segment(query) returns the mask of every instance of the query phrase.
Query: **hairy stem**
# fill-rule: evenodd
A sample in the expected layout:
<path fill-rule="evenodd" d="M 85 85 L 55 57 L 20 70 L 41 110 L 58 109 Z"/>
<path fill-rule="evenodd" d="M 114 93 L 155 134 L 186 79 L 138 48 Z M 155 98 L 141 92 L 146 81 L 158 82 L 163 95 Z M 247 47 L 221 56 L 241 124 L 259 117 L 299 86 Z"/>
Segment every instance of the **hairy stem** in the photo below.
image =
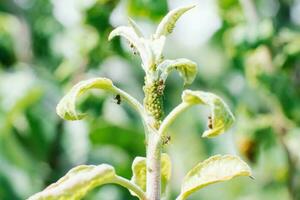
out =
<path fill-rule="evenodd" d="M 161 143 L 159 137 L 158 130 L 160 126 L 163 115 L 163 105 L 162 98 L 164 86 L 159 80 L 153 80 L 150 76 L 146 76 L 144 90 L 145 95 L 144 102 L 144 107 L 147 113 L 147 127 L 148 131 L 147 138 L 147 156 L 146 154 L 147 160 L 147 183 L 146 188 L 147 196 L 148 200 L 160 200 L 161 186 Z"/>
<path fill-rule="evenodd" d="M 192 105 L 190 105 L 186 103 L 181 103 L 172 110 L 163 121 L 160 127 L 158 132 L 159 134 L 160 139 L 161 139 L 165 136 L 167 128 L 170 126 L 180 113 L 184 112 L 185 110 L 191 106 Z"/>
<path fill-rule="evenodd" d="M 147 192 L 147 196 L 148 200 L 160 200 L 161 184 L 161 161 L 160 163 L 161 157 L 161 145 L 160 145 L 157 132 L 150 132 L 148 137 L 147 156 L 147 186 L 146 184 Z"/>
<path fill-rule="evenodd" d="M 124 91 L 116 87 L 114 87 L 114 91 L 113 92 L 117 94 L 120 94 L 124 100 L 136 110 L 140 115 L 142 119 L 145 119 L 145 115 L 146 115 L 143 107 L 140 103 L 140 102 L 130 95 Z"/>

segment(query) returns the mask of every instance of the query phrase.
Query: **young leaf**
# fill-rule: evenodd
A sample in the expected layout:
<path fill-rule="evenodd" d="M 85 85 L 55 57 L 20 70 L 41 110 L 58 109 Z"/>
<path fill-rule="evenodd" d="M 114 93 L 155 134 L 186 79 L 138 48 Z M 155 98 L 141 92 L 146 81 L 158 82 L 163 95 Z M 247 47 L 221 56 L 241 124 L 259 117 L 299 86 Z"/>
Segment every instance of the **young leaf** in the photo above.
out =
<path fill-rule="evenodd" d="M 196 165 L 193 169 L 188 172 L 184 179 L 182 186 L 181 193 L 176 200 L 183 200 L 187 198 L 191 194 L 202 188 L 211 184 L 219 182 L 226 181 L 238 176 L 251 176 L 251 172 L 250 168 L 246 163 L 236 156 L 230 155 L 226 155 L 222 156 L 220 155 L 216 155 Z"/>
<path fill-rule="evenodd" d="M 139 37 L 138 33 L 137 32 L 137 27 L 131 23 L 129 23 L 135 27 L 122 26 L 115 28 L 110 34 L 108 39 L 110 40 L 117 36 L 122 36 L 129 41 L 130 45 L 134 50 L 136 49 L 140 55 L 141 59 L 142 59 L 143 67 L 146 72 L 147 68 L 147 67 L 152 66 L 153 60 L 152 52 L 150 47 L 149 45 L 144 38 Z"/>
<path fill-rule="evenodd" d="M 78 120 L 82 119 L 85 115 L 86 114 L 78 113 L 76 111 L 76 101 L 79 96 L 91 89 L 100 89 L 120 95 L 120 98 L 125 100 L 126 101 L 142 115 L 145 115 L 142 113 L 144 113 L 143 109 L 139 102 L 131 96 L 125 92 L 114 86 L 111 80 L 106 78 L 94 78 L 88 80 L 82 81 L 78 83 L 74 86 L 72 88 L 61 100 L 58 104 L 56 108 L 56 111 L 59 116 L 64 119 L 69 120 Z"/>
<path fill-rule="evenodd" d="M 156 64 L 157 62 L 157 64 L 161 62 L 162 58 L 163 58 L 162 53 L 165 43 L 166 37 L 164 36 L 162 36 L 156 39 L 151 40 L 150 44 L 151 48 L 152 51 L 154 56 L 155 62 Z"/>
<path fill-rule="evenodd" d="M 194 80 L 196 76 L 197 72 L 197 65 L 196 63 L 184 58 L 180 58 L 182 59 L 170 60 L 166 60 L 159 65 L 158 68 L 161 72 L 160 78 L 165 81 L 166 80 L 169 73 L 173 70 L 177 70 L 179 73 L 182 78 L 183 76 L 184 82 L 184 84 L 191 84 Z"/>
<path fill-rule="evenodd" d="M 134 184 L 138 185 L 143 191 L 146 191 L 146 175 L 147 171 L 146 166 L 146 158 L 144 157 L 136 157 L 132 165 L 133 176 L 131 180 Z M 169 182 L 171 174 L 171 162 L 169 156 L 166 154 L 162 154 L 161 159 L 161 182 L 162 194 L 164 194 L 166 190 L 167 184 Z"/>
<path fill-rule="evenodd" d="M 162 20 L 158 26 L 156 32 L 154 36 L 156 38 L 158 38 L 163 35 L 166 36 L 172 32 L 175 26 L 175 24 L 177 21 L 181 16 L 182 15 L 189 10 L 195 7 L 195 5 L 191 5 L 189 6 L 181 7 L 173 10 L 168 13 Z"/>
<path fill-rule="evenodd" d="M 136 30 L 135 28 L 126 26 L 122 26 L 115 28 L 109 35 L 108 40 L 110 40 L 117 36 L 122 36 L 126 39 L 132 44 L 136 47 L 140 47 L 138 46 L 141 45 L 140 37 L 137 35 Z"/>
<path fill-rule="evenodd" d="M 143 33 L 142 32 L 134 20 L 130 18 L 128 18 L 129 25 L 132 27 L 138 37 L 143 37 Z"/>
<path fill-rule="evenodd" d="M 182 97 L 183 101 L 184 102 L 191 105 L 196 104 L 202 104 L 210 106 L 211 112 L 211 116 L 209 116 L 209 125 L 208 130 L 207 130 L 203 133 L 202 137 L 214 137 L 219 135 L 223 133 L 230 128 L 234 121 L 234 117 L 229 108 L 221 98 L 214 94 L 208 92 L 185 90 L 183 93 Z"/>
<path fill-rule="evenodd" d="M 80 199 L 89 191 L 98 186 L 112 181 L 115 177 L 115 171 L 113 167 L 106 164 L 96 166 L 90 165 L 82 165 L 74 168 L 69 171 L 65 176 L 60 179 L 55 183 L 49 186 L 44 190 L 28 198 L 28 200 L 56 200 L 58 199 L 63 200 L 67 200 L 71 199 L 75 200 Z"/>
<path fill-rule="evenodd" d="M 110 79 L 102 78 L 96 78 L 87 80 L 78 83 L 74 86 L 72 88 L 61 100 L 58 104 L 56 108 L 56 111 L 59 116 L 64 119 L 69 120 L 78 120 L 82 119 L 85 115 L 86 114 L 78 114 L 76 111 L 76 99 L 85 92 L 90 89 L 101 89 L 111 91 L 113 88 L 113 84 L 111 80 Z"/>

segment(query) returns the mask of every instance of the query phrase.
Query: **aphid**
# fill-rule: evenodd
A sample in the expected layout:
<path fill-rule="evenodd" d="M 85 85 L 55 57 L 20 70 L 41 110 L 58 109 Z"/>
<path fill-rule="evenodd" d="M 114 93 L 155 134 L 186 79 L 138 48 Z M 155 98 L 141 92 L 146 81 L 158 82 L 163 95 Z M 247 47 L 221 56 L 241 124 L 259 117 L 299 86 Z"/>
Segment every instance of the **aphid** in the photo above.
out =
<path fill-rule="evenodd" d="M 129 45 L 132 50 L 134 55 L 137 55 L 138 53 L 136 48 L 131 42 Z"/>
<path fill-rule="evenodd" d="M 208 116 L 208 127 L 209 129 L 213 129 L 212 118 L 211 116 Z"/>
<path fill-rule="evenodd" d="M 114 99 L 117 101 L 117 104 L 121 104 L 121 96 L 118 94 L 117 94 Z"/>
<path fill-rule="evenodd" d="M 163 86 L 164 84 L 164 82 L 161 78 L 159 81 L 159 86 Z"/>
<path fill-rule="evenodd" d="M 169 143 L 171 140 L 171 136 L 166 136 L 163 141 L 163 145 L 165 145 L 169 144 Z"/>
<path fill-rule="evenodd" d="M 163 80 L 159 80 L 157 89 L 159 94 L 162 95 L 165 87 L 164 82 Z"/>
<path fill-rule="evenodd" d="M 133 53 L 135 55 L 137 55 L 138 54 L 136 50 L 134 50 Z"/>

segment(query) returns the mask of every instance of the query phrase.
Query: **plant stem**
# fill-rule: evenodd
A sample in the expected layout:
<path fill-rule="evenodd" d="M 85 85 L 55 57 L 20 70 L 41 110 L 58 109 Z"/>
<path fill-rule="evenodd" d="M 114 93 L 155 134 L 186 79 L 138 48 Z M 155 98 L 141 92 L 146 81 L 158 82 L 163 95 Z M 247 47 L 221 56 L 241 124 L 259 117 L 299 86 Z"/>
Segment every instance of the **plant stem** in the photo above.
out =
<path fill-rule="evenodd" d="M 140 114 L 141 118 L 141 119 L 145 119 L 145 114 L 143 106 L 140 104 L 138 100 L 137 100 L 129 94 L 122 90 L 116 87 L 114 87 L 114 91 L 112 91 L 116 94 L 118 94 L 122 96 L 126 102 L 130 105 Z M 145 123 L 144 120 L 143 123 Z"/>
<path fill-rule="evenodd" d="M 192 105 L 185 103 L 181 103 L 172 110 L 166 117 L 161 124 L 161 125 L 158 132 L 159 132 L 159 136 L 161 140 L 165 135 L 168 128 L 173 122 L 177 117 L 177 116 L 183 112 Z"/>
<path fill-rule="evenodd" d="M 163 103 L 162 99 L 163 91 L 164 86 L 160 84 L 159 80 L 152 79 L 151 75 L 146 75 L 145 82 L 144 91 L 145 95 L 144 102 L 144 107 L 147 113 L 147 128 L 148 132 L 147 137 L 147 163 L 146 161 L 147 167 L 147 176 L 146 191 L 148 200 L 160 200 L 161 186 L 161 141 L 159 137 L 158 130 L 160 126 L 163 115 Z"/>
<path fill-rule="evenodd" d="M 128 180 L 122 177 L 118 176 L 116 176 L 114 180 L 113 179 L 112 183 L 118 184 L 126 188 L 127 188 L 135 193 L 140 199 L 141 200 L 147 200 L 147 199 L 144 192 L 138 187 L 134 184 L 133 184 Z"/>
<path fill-rule="evenodd" d="M 147 157 L 147 186 L 146 184 L 147 192 L 147 196 L 148 200 L 160 200 L 161 184 L 161 155 L 161 147 L 158 136 L 157 132 L 150 132 L 148 136 Z"/>

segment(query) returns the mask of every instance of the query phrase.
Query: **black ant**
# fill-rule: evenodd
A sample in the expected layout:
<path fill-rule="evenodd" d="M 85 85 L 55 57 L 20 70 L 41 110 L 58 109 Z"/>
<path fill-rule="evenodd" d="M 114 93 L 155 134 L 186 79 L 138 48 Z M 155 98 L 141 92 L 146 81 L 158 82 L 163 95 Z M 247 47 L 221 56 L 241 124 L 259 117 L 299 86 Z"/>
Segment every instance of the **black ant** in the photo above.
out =
<path fill-rule="evenodd" d="M 118 93 L 114 98 L 117 102 L 118 105 L 122 104 L 121 103 L 121 97 Z"/>

